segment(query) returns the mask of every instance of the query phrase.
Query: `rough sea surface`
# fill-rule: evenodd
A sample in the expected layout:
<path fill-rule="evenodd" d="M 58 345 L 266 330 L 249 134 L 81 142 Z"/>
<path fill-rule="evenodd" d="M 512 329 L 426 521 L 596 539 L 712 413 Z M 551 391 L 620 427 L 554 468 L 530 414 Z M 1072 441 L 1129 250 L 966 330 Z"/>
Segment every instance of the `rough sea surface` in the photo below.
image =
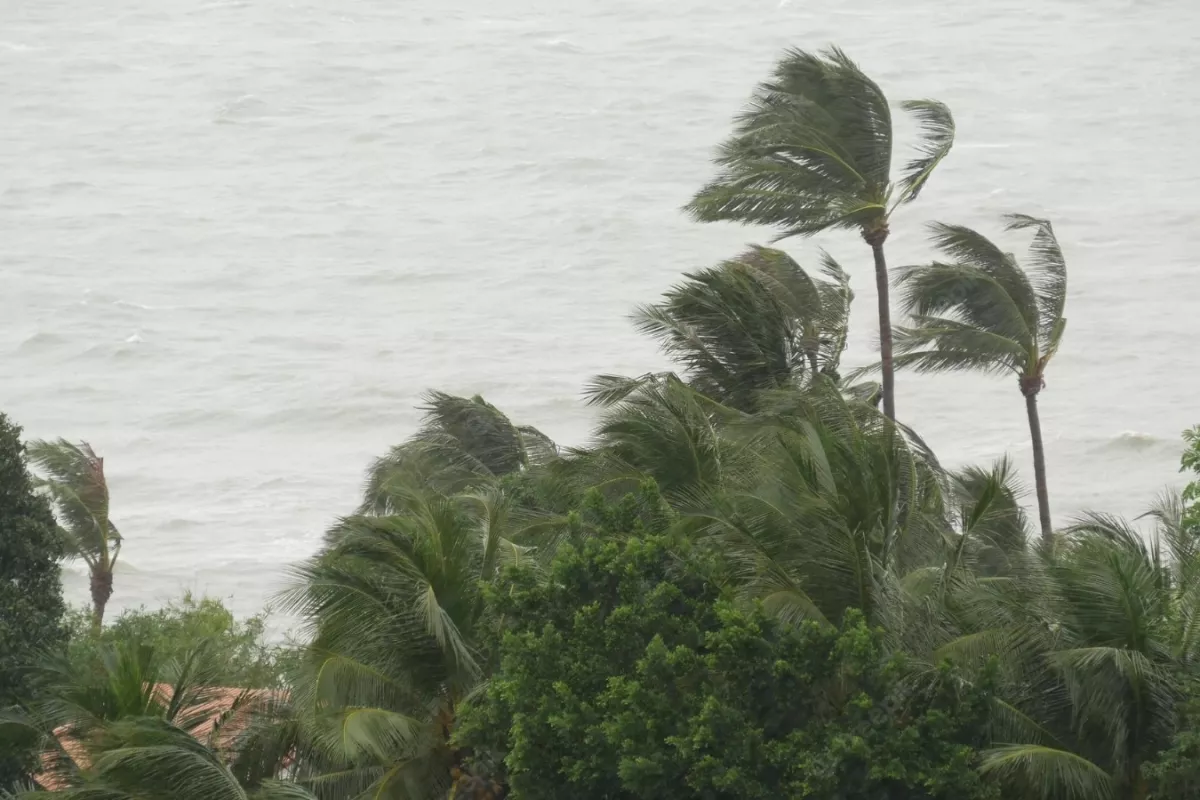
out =
<path fill-rule="evenodd" d="M 629 326 L 627 313 L 693 270 L 770 238 L 769 230 L 691 224 L 676 210 L 711 174 L 708 158 L 733 116 L 785 46 L 842 45 L 896 100 L 932 96 L 949 103 L 958 119 L 958 143 L 919 201 L 895 218 L 889 256 L 897 266 L 929 257 L 921 226 L 934 218 L 1000 235 L 1000 214 L 1015 211 L 1051 216 L 1070 260 L 1069 329 L 1041 400 L 1055 519 L 1090 508 L 1137 514 L 1176 474 L 1180 430 L 1200 420 L 1194 352 L 1200 338 L 1196 132 L 1200 124 L 1200 4 L 1190 0 L 1003 0 L 966 6 L 922 0 L 815 3 L 798 0 L 481 0 L 223 1 L 187 0 L 0 0 L 0 406 L 35 437 L 87 438 L 107 460 L 114 518 L 127 538 L 112 608 L 165 602 L 184 587 L 229 598 L 239 614 L 262 608 L 285 580 L 286 565 L 311 553 L 325 527 L 354 506 L 367 462 L 414 431 L 420 394 L 429 387 L 484 395 L 522 423 L 535 424 L 565 444 L 586 442 L 593 414 L 579 402 L 580 386 L 595 372 L 640 373 L 665 363 Z M 987 461 L 1007 451 L 1030 477 L 1025 409 L 1014 378 L 899 375 L 898 408 L 949 464 Z M 872 359 L 875 297 L 868 249 L 847 234 L 786 245 L 805 264 L 825 245 L 851 270 L 858 295 L 849 365 Z M 68 577 L 73 599 L 85 599 L 77 566 Z"/>

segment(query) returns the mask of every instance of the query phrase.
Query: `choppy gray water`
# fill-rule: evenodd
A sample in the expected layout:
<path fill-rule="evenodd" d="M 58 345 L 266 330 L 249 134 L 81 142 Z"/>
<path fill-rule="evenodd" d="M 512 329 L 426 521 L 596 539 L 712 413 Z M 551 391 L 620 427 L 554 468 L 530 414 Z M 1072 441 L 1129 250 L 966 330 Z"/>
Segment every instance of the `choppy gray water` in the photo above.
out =
<path fill-rule="evenodd" d="M 707 159 L 739 106 L 784 46 L 843 45 L 898 99 L 933 96 L 950 103 L 959 121 L 958 145 L 921 200 L 893 223 L 893 263 L 925 256 L 920 223 L 935 217 L 997 231 L 1001 212 L 1039 212 L 1054 218 L 1072 269 L 1068 336 L 1042 399 L 1056 517 L 1090 506 L 1133 514 L 1175 476 L 1179 430 L 1200 420 L 1192 352 L 1198 338 L 1197 124 L 1200 120 L 1200 5 L 1190 0 L 1001 1 L 964 7 L 927 0 L 816 4 L 799 0 L 522 0 L 316 0 L 243 2 L 0 0 L 0 405 L 33 435 L 89 439 L 108 460 L 115 518 L 128 538 L 113 606 L 161 602 L 185 586 L 232 598 L 239 613 L 258 609 L 279 585 L 285 564 L 311 552 L 324 526 L 353 505 L 366 462 L 413 431 L 423 389 L 478 393 L 568 444 L 585 440 L 592 415 L 578 401 L 579 386 L 594 372 L 642 373 L 662 360 L 625 322 L 632 304 L 652 299 L 683 272 L 733 254 L 767 231 L 690 224 L 676 210 L 710 173 Z M 1029 474 L 1023 403 L 1012 379 L 900 376 L 898 407 L 950 464 L 1012 454 Z M 853 271 L 859 298 L 850 363 L 871 358 L 874 294 L 866 248 L 849 236 L 822 241 Z M 808 260 L 817 244 L 793 241 L 788 248 Z"/>

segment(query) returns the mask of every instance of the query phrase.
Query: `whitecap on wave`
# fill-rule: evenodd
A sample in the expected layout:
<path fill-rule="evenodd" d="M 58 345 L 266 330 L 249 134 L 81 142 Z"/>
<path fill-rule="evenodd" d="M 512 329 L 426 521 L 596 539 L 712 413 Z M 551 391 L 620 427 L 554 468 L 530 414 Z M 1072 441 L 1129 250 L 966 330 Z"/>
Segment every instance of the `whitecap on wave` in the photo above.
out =
<path fill-rule="evenodd" d="M 1098 449 L 1104 451 L 1129 452 L 1133 453 L 1155 450 L 1179 450 L 1182 446 L 1177 439 L 1167 439 L 1143 432 L 1127 430 L 1104 441 Z"/>
<path fill-rule="evenodd" d="M 269 105 L 253 95 L 248 94 L 242 96 L 223 105 L 219 108 L 214 116 L 214 123 L 231 123 L 264 118 L 272 116 Z"/>

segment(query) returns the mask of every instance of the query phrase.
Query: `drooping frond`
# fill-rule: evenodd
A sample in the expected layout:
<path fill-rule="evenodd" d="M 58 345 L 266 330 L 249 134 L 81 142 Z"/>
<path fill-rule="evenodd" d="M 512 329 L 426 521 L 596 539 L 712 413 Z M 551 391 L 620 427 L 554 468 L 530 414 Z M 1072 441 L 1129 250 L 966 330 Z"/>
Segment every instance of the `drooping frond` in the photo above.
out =
<path fill-rule="evenodd" d="M 1008 297 L 1011 304 L 1023 318 L 1025 328 L 1030 336 L 1037 330 L 1038 310 L 1035 293 L 1027 275 L 1021 270 L 1014 258 L 978 232 L 966 227 L 935 222 L 930 224 L 931 238 L 936 247 L 958 264 L 974 267 L 997 284 Z"/>
<path fill-rule="evenodd" d="M 97 730 L 87 745 L 92 762 L 82 783 L 63 792 L 66 797 L 159 798 L 178 800 L 247 800 L 248 794 L 224 764 L 218 753 L 197 740 L 185 730 L 160 719 L 142 717 L 118 721 Z"/>
<path fill-rule="evenodd" d="M 917 117 L 922 136 L 917 148 L 919 155 L 905 165 L 899 184 L 900 193 L 899 202 L 910 202 L 916 199 L 934 170 L 949 153 L 954 143 L 955 125 L 950 109 L 941 102 L 931 100 L 915 100 L 902 103 L 901 108 Z"/>
<path fill-rule="evenodd" d="M 836 379 L 839 373 L 841 357 L 847 345 L 851 304 L 855 296 L 849 285 L 849 276 L 833 256 L 823 251 L 821 257 L 821 270 L 826 279 L 817 286 L 821 296 L 821 308 L 822 312 L 820 340 L 820 360 L 822 372 Z"/>
<path fill-rule="evenodd" d="M 109 495 L 102 458 L 98 457 L 87 442 L 71 443 L 64 439 L 53 441 L 37 440 L 27 444 L 31 463 L 44 474 L 35 479 L 35 484 L 45 492 L 53 505 L 68 552 L 86 561 L 90 567 L 110 568 L 114 550 L 119 547 L 120 535 L 109 521 Z"/>
<path fill-rule="evenodd" d="M 1012 371 L 1020 374 L 1026 366 L 1027 353 L 1016 342 L 988 331 L 980 330 L 962 322 L 945 318 L 919 316 L 912 318 L 915 324 L 911 327 L 897 328 L 894 333 L 896 355 L 894 360 L 897 367 L 912 367 L 921 372 L 954 371 L 976 371 L 1001 374 Z"/>
<path fill-rule="evenodd" d="M 1044 349 L 1051 350 L 1057 348 L 1057 340 L 1061 334 L 1055 335 L 1053 324 L 1063 316 L 1067 290 L 1067 277 L 1065 260 L 1050 221 L 1022 214 L 1009 214 L 1007 230 L 1020 230 L 1030 228 L 1034 229 L 1034 238 L 1030 248 L 1030 280 L 1037 295 L 1040 314 L 1039 337 Z"/>
<path fill-rule="evenodd" d="M 1115 786 L 1111 776 L 1096 764 L 1072 752 L 1040 745 L 1012 745 L 993 749 L 985 753 L 981 771 L 1004 782 L 1016 784 L 1029 792 L 1028 796 L 1042 798 L 1062 798 L 1066 800 L 1115 800 Z"/>

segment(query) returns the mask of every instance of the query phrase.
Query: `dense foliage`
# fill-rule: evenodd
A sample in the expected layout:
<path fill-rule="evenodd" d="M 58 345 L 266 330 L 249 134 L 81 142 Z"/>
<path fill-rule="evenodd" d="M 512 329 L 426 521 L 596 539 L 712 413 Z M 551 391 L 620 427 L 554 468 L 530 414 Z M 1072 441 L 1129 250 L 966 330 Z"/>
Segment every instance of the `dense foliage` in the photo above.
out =
<path fill-rule="evenodd" d="M 719 175 L 687 205 L 694 218 L 770 226 L 785 237 L 855 229 L 871 249 L 882 347 L 878 364 L 843 366 L 853 274 L 827 254 L 811 262 L 761 245 L 688 275 L 658 302 L 639 307 L 634 321 L 674 361 L 674 372 L 597 376 L 585 391 L 599 418 L 587 446 L 566 449 L 482 399 L 430 392 L 421 428 L 370 466 L 359 506 L 331 526 L 318 552 L 295 566 L 285 608 L 303 621 L 301 646 L 283 653 L 264 645 L 261 619 L 239 623 L 209 600 L 102 622 L 122 539 L 111 519 L 103 461 L 86 443 L 34 442 L 31 453 L 59 525 L 31 493 L 13 428 L 0 437 L 0 555 L 29 561 L 14 577 L 33 586 L 13 593 L 0 579 L 0 609 L 20 619 L 21 649 L 0 653 L 0 690 L 20 707 L 0 718 L 3 742 L 41 742 L 44 783 L 60 797 L 100 800 L 283 797 L 341 800 L 438 800 L 445 797 L 706 798 L 1133 800 L 1193 797 L 1200 753 L 1200 431 L 1189 431 L 1183 466 L 1194 478 L 1181 493 L 1165 493 L 1139 523 L 1096 512 L 1054 526 L 1037 405 L 1049 363 L 1064 341 L 1068 264 L 1049 220 L 1011 214 L 1001 240 L 955 224 L 931 225 L 932 259 L 896 275 L 905 318 L 893 327 L 885 246 L 894 210 L 916 199 L 954 143 L 954 123 L 947 107 L 928 99 L 902 104 L 919 122 L 917 154 L 894 175 L 891 107 L 879 86 L 836 48 L 820 55 L 790 50 L 756 93 L 718 154 Z M 895 409 L 894 370 L 1011 372 L 1027 405 L 1040 536 L 1034 534 L 1012 461 L 948 470 Z M 76 620 L 70 654 L 30 670 L 29 626 L 58 631 L 57 541 L 89 565 L 93 605 L 90 623 Z"/>
<path fill-rule="evenodd" d="M 210 677 L 224 687 L 255 688 L 280 686 L 284 681 L 284 674 L 296 656 L 292 648 L 272 643 L 267 637 L 267 618 L 264 613 L 239 621 L 217 598 L 203 597 L 198 600 L 190 592 L 158 609 L 129 609 L 107 623 L 99 634 L 94 631 L 90 614 L 74 608 L 67 618 L 70 635 L 68 659 L 81 668 L 101 663 L 105 648 L 127 642 L 135 642 L 151 648 L 163 660 L 179 660 L 196 647 L 197 642 L 205 641 L 213 662 L 214 674 Z"/>
<path fill-rule="evenodd" d="M 485 697 L 465 713 L 456 742 L 473 752 L 477 774 L 462 783 L 507 784 L 512 800 L 551 800 L 555 798 L 800 798 L 859 797 L 971 799 L 996 796 L 975 769 L 989 714 L 987 681 L 964 682 L 947 667 L 930 681 L 913 681 L 901 657 L 887 654 L 881 632 L 868 628 L 859 612 L 850 611 L 842 629 L 810 620 L 795 628 L 781 623 L 756 606 L 741 608 L 726 597 L 711 576 L 720 574 L 719 565 L 692 553 L 686 543 L 660 537 L 589 541 L 582 551 L 561 552 L 546 577 L 526 566 L 510 575 L 505 588 L 489 591 L 493 612 L 506 623 L 490 643 L 500 660 Z"/>
<path fill-rule="evenodd" d="M 55 533 L 54 520 L 45 501 L 34 493 L 20 438 L 20 429 L 0 413 L 0 711 L 36 697 L 40 687 L 35 675 L 28 668 L 43 652 L 51 651 L 65 640 L 66 632 L 62 622 L 65 609 L 61 594 L 59 559 L 62 555 L 62 545 Z M 0 789 L 25 777 L 35 764 L 36 749 L 24 742 L 0 740 Z"/>

